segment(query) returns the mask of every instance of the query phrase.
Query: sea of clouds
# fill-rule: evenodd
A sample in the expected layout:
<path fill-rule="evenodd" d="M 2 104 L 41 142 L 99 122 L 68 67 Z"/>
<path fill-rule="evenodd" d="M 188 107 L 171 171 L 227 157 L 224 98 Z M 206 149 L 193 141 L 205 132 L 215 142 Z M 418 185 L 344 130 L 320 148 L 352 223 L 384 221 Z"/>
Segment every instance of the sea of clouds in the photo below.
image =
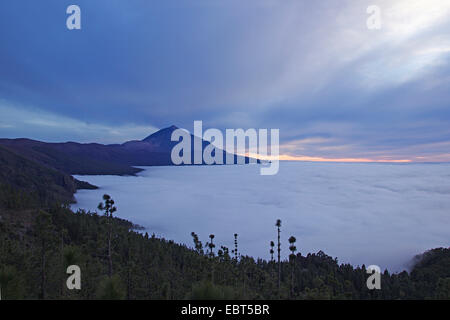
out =
<path fill-rule="evenodd" d="M 97 190 L 81 190 L 76 193 L 77 204 L 73 205 L 74 209 L 83 208 L 94 212 L 104 193 L 108 193 L 115 199 L 118 210 L 116 214 L 146 228 L 149 233 L 192 246 L 191 232 L 196 232 L 205 244 L 210 233 L 215 235 L 216 251 L 222 244 L 233 249 L 234 233 L 239 233 L 239 249 L 242 254 L 269 259 L 269 241 L 276 241 L 275 219 L 282 219 L 282 255 L 286 258 L 289 252 L 287 239 L 292 235 L 297 238 L 297 248 L 303 255 L 321 250 L 334 257 L 341 263 L 376 265 L 394 272 L 409 268 L 412 258 L 423 251 L 437 247 L 448 247 L 450 243 L 450 164 L 406 164 L 281 162 L 279 174 L 272 176 L 260 176 L 259 165 L 156 167 L 148 167 L 136 177 L 128 176 L 75 176 L 101 187 Z"/>

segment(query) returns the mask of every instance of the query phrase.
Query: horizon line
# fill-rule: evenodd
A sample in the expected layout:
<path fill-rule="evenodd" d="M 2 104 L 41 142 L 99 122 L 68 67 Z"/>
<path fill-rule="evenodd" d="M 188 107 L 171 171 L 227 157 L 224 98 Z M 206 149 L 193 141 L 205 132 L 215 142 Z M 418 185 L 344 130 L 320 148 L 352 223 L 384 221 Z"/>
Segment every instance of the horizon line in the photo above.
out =
<path fill-rule="evenodd" d="M 285 154 L 281 155 L 276 159 L 278 157 L 268 156 L 263 157 L 257 154 L 253 153 L 246 153 L 238 155 L 244 156 L 251 157 L 255 158 L 259 160 L 272 161 L 277 160 L 281 161 L 302 162 L 314 162 L 337 163 L 398 163 L 402 164 L 409 163 L 450 163 L 450 161 L 418 161 L 410 159 L 381 159 L 359 158 L 326 158 L 322 157 L 302 156 L 293 156 Z"/>

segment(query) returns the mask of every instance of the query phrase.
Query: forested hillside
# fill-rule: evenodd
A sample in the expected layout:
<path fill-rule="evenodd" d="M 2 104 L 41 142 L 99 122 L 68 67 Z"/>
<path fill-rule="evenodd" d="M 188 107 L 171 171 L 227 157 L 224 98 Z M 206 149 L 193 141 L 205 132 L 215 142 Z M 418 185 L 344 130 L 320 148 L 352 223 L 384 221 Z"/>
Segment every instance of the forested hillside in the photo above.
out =
<path fill-rule="evenodd" d="M 68 203 L 73 201 L 73 195 L 77 189 L 91 189 L 96 187 L 86 182 L 75 179 L 71 176 L 52 168 L 46 167 L 16 154 L 0 145 L 0 207 L 22 209 L 29 208 L 44 207 L 56 203 Z"/>
<path fill-rule="evenodd" d="M 8 148 L 17 154 L 29 160 L 40 164 L 63 172 L 67 174 L 100 174 L 133 175 L 142 170 L 134 168 L 127 164 L 122 163 L 123 153 L 119 145 L 110 145 L 110 146 L 93 143 L 89 144 L 82 144 L 73 142 L 59 143 L 48 143 L 27 139 L 0 139 L 0 145 Z"/>
<path fill-rule="evenodd" d="M 107 215 L 80 211 L 75 213 L 64 206 L 53 206 L 53 208 L 24 210 L 12 209 L 0 211 L 0 281 L 3 299 L 209 299 L 426 299 L 450 299 L 450 249 L 434 249 L 417 258 L 418 262 L 411 273 L 389 274 L 386 270 L 381 277 L 381 290 L 368 290 L 366 286 L 367 273 L 364 266 L 356 268 L 347 264 L 343 264 L 321 252 L 304 256 L 298 253 L 290 257 L 289 261 L 281 261 L 279 269 L 276 261 L 257 260 L 240 254 L 238 240 L 235 251 L 213 243 L 213 237 L 205 244 L 193 233 L 193 249 L 162 239 L 136 232 L 132 223 Z M 73 264 L 80 265 L 82 278 L 82 290 L 68 290 L 64 284 L 67 278 L 66 267 Z M 278 288 L 278 269 L 280 273 L 280 285 Z M 112 239 L 110 248 L 108 239 Z"/>

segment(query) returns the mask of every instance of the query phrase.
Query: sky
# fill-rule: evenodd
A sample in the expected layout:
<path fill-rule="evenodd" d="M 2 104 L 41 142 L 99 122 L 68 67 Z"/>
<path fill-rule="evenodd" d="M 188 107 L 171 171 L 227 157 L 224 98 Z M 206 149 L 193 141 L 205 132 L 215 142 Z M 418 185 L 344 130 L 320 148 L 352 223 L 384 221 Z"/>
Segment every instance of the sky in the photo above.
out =
<path fill-rule="evenodd" d="M 364 161 L 450 161 L 450 0 L 277 0 L 167 0 L 163 1 L 141 0 L 47 0 L 43 1 L 5 0 L 0 2 L 0 138 L 24 137 L 52 142 L 66 141 L 116 143 L 143 138 L 159 129 L 173 125 L 192 130 L 194 120 L 202 120 L 204 128 L 276 128 L 280 130 L 280 151 L 282 159 Z M 81 30 L 67 30 L 67 7 L 73 3 L 81 7 Z M 367 7 L 377 5 L 381 11 L 381 29 L 369 29 Z"/>

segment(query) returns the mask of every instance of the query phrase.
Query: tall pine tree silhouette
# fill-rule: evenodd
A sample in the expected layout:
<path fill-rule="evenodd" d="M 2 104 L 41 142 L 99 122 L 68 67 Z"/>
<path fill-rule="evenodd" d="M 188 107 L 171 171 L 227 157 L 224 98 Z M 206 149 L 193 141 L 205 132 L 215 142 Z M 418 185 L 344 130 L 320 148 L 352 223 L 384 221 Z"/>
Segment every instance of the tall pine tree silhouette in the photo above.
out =
<path fill-rule="evenodd" d="M 208 244 L 209 250 L 210 248 L 210 254 L 209 252 L 210 257 L 214 257 L 214 254 L 213 250 L 215 246 L 215 244 L 213 242 L 214 236 L 215 238 L 214 234 L 211 234 L 209 235 L 210 241 Z"/>
<path fill-rule="evenodd" d="M 274 256 L 273 258 L 274 252 L 274 247 L 275 245 L 273 241 L 270 241 L 270 248 L 271 262 L 275 261 L 274 260 Z"/>
<path fill-rule="evenodd" d="M 278 255 L 278 290 L 280 293 L 281 277 L 281 259 L 280 255 L 281 251 L 280 236 L 281 220 L 279 219 L 278 218 L 275 225 L 277 228 L 277 229 L 278 249 L 277 247 Z"/>
<path fill-rule="evenodd" d="M 199 239 L 197 234 L 194 232 L 192 232 L 191 235 L 193 238 L 195 249 L 199 254 L 203 254 L 203 247 L 202 243 Z"/>
<path fill-rule="evenodd" d="M 290 245 L 289 248 L 291 252 L 290 256 L 291 266 L 291 297 L 293 297 L 294 293 L 294 278 L 295 262 L 296 258 L 295 253 L 297 250 L 296 245 L 295 247 L 296 238 L 293 236 L 291 236 L 288 241 L 289 241 Z"/>
<path fill-rule="evenodd" d="M 99 203 L 98 208 L 100 211 L 104 211 L 107 218 L 109 230 L 108 231 L 108 274 L 111 279 L 113 271 L 112 260 L 112 246 L 113 220 L 113 213 L 117 210 L 115 206 L 114 205 L 114 201 L 108 194 L 104 194 L 103 196 L 103 200 L 104 202 Z"/>
<path fill-rule="evenodd" d="M 232 250 L 232 254 L 233 252 L 235 256 L 235 260 L 237 263 L 238 259 L 238 241 L 237 239 L 238 235 L 236 232 L 234 235 L 234 242 L 235 248 L 236 249 Z"/>

